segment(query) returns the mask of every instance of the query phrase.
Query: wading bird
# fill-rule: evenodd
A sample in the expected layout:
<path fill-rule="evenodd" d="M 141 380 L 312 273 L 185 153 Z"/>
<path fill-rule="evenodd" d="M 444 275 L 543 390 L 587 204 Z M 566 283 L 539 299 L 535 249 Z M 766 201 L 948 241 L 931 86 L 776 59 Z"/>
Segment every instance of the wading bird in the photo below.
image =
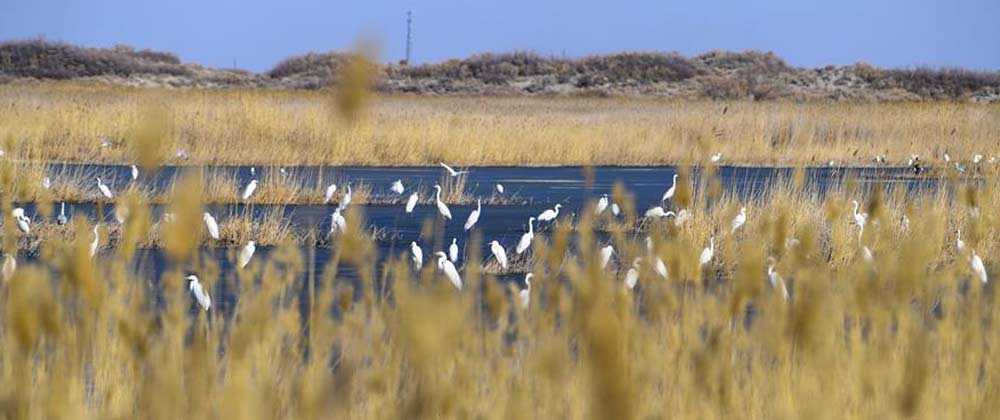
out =
<path fill-rule="evenodd" d="M 451 177 L 456 177 L 460 175 L 468 173 L 470 171 L 457 171 L 455 170 L 451 167 L 443 162 L 440 162 L 440 165 L 445 168 Z"/>
<path fill-rule="evenodd" d="M 654 257 L 654 269 L 657 273 L 659 275 L 664 278 L 668 278 L 668 273 L 667 268 L 664 262 L 660 257 L 655 255 L 653 241 L 651 237 L 647 236 L 646 241 L 647 253 Z"/>
<path fill-rule="evenodd" d="M 94 258 L 96 254 L 100 244 L 100 239 L 99 232 L 100 222 L 94 226 L 92 233 L 93 233 L 93 239 L 89 246 L 89 254 L 90 258 Z"/>
<path fill-rule="evenodd" d="M 504 247 L 500 245 L 498 241 L 494 240 L 490 242 L 490 246 L 491 252 L 500 264 L 503 269 L 508 269 L 508 261 L 506 253 Z"/>
<path fill-rule="evenodd" d="M 544 211 L 538 216 L 536 220 L 540 222 L 548 222 L 553 220 L 557 218 L 559 213 L 559 209 L 561 208 L 561 204 L 556 204 L 553 209 L 548 209 Z"/>
<path fill-rule="evenodd" d="M 699 262 L 700 266 L 704 266 L 712 261 L 714 254 L 714 235 L 710 239 L 710 245 L 704 248 L 701 253 L 699 258 Z"/>
<path fill-rule="evenodd" d="M 215 219 L 212 215 L 207 212 L 203 212 L 203 220 L 205 224 L 211 238 L 216 240 L 220 239 L 219 227 Z"/>
<path fill-rule="evenodd" d="M 747 219 L 746 212 L 746 207 L 742 207 L 739 214 L 733 219 L 732 224 L 731 233 L 735 233 L 739 228 L 743 226 Z"/>
<path fill-rule="evenodd" d="M 346 219 L 342 216 L 340 207 L 337 207 L 331 216 L 331 223 L 330 234 L 335 234 L 343 232 L 346 228 Z"/>
<path fill-rule="evenodd" d="M 525 288 L 520 291 L 519 294 L 520 305 L 522 310 L 526 310 L 530 305 L 531 281 L 532 276 L 533 278 L 533 273 L 526 273 L 524 280 L 525 284 Z"/>
<path fill-rule="evenodd" d="M 244 269 L 249 263 L 254 254 L 256 249 L 255 242 L 251 240 L 241 249 L 238 255 L 238 262 L 240 269 Z"/>
<path fill-rule="evenodd" d="M 43 180 L 42 184 L 43 188 L 47 190 L 51 188 L 51 181 L 49 177 L 44 177 Z"/>
<path fill-rule="evenodd" d="M 241 196 L 242 200 L 246 201 L 253 195 L 256 190 L 258 186 L 258 181 L 255 179 L 250 181 L 248 185 L 245 188 Z"/>
<path fill-rule="evenodd" d="M 768 260 L 767 277 L 771 287 L 781 291 L 783 299 L 786 301 L 789 299 L 789 294 L 785 284 L 781 276 L 777 272 L 774 268 L 776 263 L 773 257 L 769 257 Z"/>
<path fill-rule="evenodd" d="M 853 210 L 853 215 L 856 224 L 859 228 L 863 230 L 865 226 L 867 220 L 868 214 L 866 213 L 859 213 L 858 210 L 860 205 L 857 200 L 852 200 Z"/>
<path fill-rule="evenodd" d="M 633 261 L 632 267 L 627 271 L 625 279 L 625 286 L 630 290 L 634 289 L 639 279 L 639 265 L 641 261 L 641 258 L 635 258 Z"/>
<path fill-rule="evenodd" d="M 136 165 L 135 166 L 134 164 L 130 166 L 131 175 L 132 179 L 133 182 L 137 180 L 139 176 L 139 171 Z"/>
<path fill-rule="evenodd" d="M 444 252 L 438 252 L 434 253 L 438 258 L 437 266 L 443 272 L 456 289 L 461 290 L 463 285 L 462 280 L 454 264 L 448 260 Z"/>
<path fill-rule="evenodd" d="M 463 228 L 467 231 L 471 229 L 477 222 L 480 216 L 481 212 L 481 199 L 477 199 L 477 208 L 471 212 Z"/>
<path fill-rule="evenodd" d="M 458 253 L 459 249 L 457 245 L 457 239 L 453 237 L 453 241 L 449 247 L 449 259 L 453 262 L 458 262 Z"/>
<path fill-rule="evenodd" d="M 970 264 L 973 271 L 977 276 L 983 284 L 988 283 L 988 276 L 984 264 L 982 260 L 974 250 L 970 259 Z"/>
<path fill-rule="evenodd" d="M 396 180 L 392 185 L 390 189 L 390 190 L 398 195 L 404 194 L 403 193 L 405 189 L 401 181 L 402 180 Z"/>
<path fill-rule="evenodd" d="M 113 194 L 109 187 L 103 183 L 100 177 L 99 177 L 95 180 L 97 180 L 97 185 L 100 192 L 104 197 L 108 199 L 112 199 L 113 198 Z"/>
<path fill-rule="evenodd" d="M 599 215 L 603 213 L 607 208 L 609 204 L 608 195 L 604 194 L 597 202 L 595 210 L 595 214 Z"/>
<path fill-rule="evenodd" d="M 352 198 L 352 192 L 350 183 L 347 183 L 346 191 L 338 207 L 340 209 L 346 209 L 351 202 Z"/>
<path fill-rule="evenodd" d="M 960 253 L 964 251 L 965 247 L 965 243 L 964 242 L 961 238 L 961 229 L 957 229 L 957 236 L 955 244 L 956 248 L 956 250 Z"/>
<path fill-rule="evenodd" d="M 436 191 L 435 199 L 435 203 L 437 207 L 439 212 L 443 218 L 447 220 L 451 220 L 452 216 L 450 211 L 447 205 L 440 200 L 441 192 L 441 186 L 436 183 L 434 187 Z"/>
<path fill-rule="evenodd" d="M 528 225 L 529 229 L 520 239 L 516 248 L 516 253 L 521 254 L 530 247 L 534 236 L 533 229 L 533 223 L 535 219 L 534 217 L 530 217 L 528 221 Z"/>
<path fill-rule="evenodd" d="M 413 262 L 416 271 L 421 271 L 423 264 L 423 253 L 421 248 L 415 241 L 411 241 L 410 248 L 411 254 L 411 258 Z"/>
<path fill-rule="evenodd" d="M 16 225 L 21 232 L 26 234 L 30 233 L 30 219 L 26 216 L 23 208 L 18 207 L 18 208 L 13 209 L 12 214 L 15 221 Z"/>
<path fill-rule="evenodd" d="M 496 184 L 496 189 L 499 194 L 504 194 L 504 191 L 505 189 L 503 185 L 499 183 Z"/>
<path fill-rule="evenodd" d="M 667 212 L 665 212 L 663 207 L 657 206 L 648 210 L 644 213 L 644 217 L 649 218 L 659 217 L 663 217 L 667 215 Z"/>
<path fill-rule="evenodd" d="M 201 284 L 197 276 L 191 275 L 185 278 L 189 281 L 189 289 L 192 295 L 200 306 L 206 311 L 210 309 L 212 302 L 210 297 Z"/>
<path fill-rule="evenodd" d="M 419 197 L 417 193 L 412 193 L 408 199 L 405 208 L 405 212 L 409 214 L 410 213 L 412 213 L 418 201 Z"/>
<path fill-rule="evenodd" d="M 710 159 L 712 163 L 717 163 L 721 161 L 722 157 L 722 153 L 720 152 L 717 153 L 711 156 L 711 159 Z"/>
<path fill-rule="evenodd" d="M 613 216 L 617 216 L 619 215 L 621 210 L 617 203 L 613 202 L 611 204 L 611 212 Z"/>
<path fill-rule="evenodd" d="M 324 204 L 326 204 L 330 202 L 337 190 L 337 186 L 334 182 L 326 188 L 324 198 Z"/>
<path fill-rule="evenodd" d="M 66 225 L 68 221 L 68 219 L 65 213 L 65 204 L 63 201 L 61 204 L 60 214 L 57 217 L 57 224 L 60 225 Z"/>
<path fill-rule="evenodd" d="M 602 269 L 606 268 L 611 258 L 614 253 L 614 249 L 612 245 L 608 245 L 601 248 L 600 252 L 600 256 L 601 260 L 600 259 Z"/>
<path fill-rule="evenodd" d="M 661 200 L 661 201 L 665 201 L 671 199 L 672 199 L 675 194 L 676 190 L 678 175 L 679 174 L 674 174 L 673 177 L 673 181 L 671 187 L 666 191 Z"/>

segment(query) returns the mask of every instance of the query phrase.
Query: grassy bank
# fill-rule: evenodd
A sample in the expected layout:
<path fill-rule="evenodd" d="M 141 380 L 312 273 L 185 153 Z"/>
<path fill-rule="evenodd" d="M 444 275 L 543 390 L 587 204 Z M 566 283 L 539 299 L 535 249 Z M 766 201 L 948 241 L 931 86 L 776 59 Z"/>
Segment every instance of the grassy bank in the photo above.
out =
<path fill-rule="evenodd" d="M 434 165 L 441 160 L 456 165 L 650 165 L 706 162 L 711 155 L 722 152 L 722 163 L 741 165 L 826 165 L 831 161 L 843 165 L 872 165 L 875 156 L 885 154 L 891 164 L 905 164 L 913 153 L 930 162 L 942 162 L 946 153 L 954 160 L 969 161 L 976 153 L 992 158 L 1000 135 L 1000 105 L 941 103 L 895 103 L 879 104 L 752 102 L 669 102 L 640 99 L 533 98 L 482 98 L 377 96 L 360 121 L 348 125 L 332 109 L 329 92 L 235 90 L 220 91 L 136 89 L 49 83 L 0 86 L 0 139 L 5 156 L 36 160 L 117 163 L 134 163 L 149 131 L 165 134 L 154 149 L 165 161 L 180 164 L 248 164 Z M 111 141 L 102 148 L 102 139 Z"/>

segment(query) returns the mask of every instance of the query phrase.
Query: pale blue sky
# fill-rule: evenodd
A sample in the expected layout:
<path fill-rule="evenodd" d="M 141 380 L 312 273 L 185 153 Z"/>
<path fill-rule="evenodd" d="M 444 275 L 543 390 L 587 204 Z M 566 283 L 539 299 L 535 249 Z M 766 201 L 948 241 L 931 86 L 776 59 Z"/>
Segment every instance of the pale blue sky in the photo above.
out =
<path fill-rule="evenodd" d="M 109 46 L 120 43 L 177 53 L 182 59 L 218 67 L 231 66 L 235 60 L 239 67 L 261 72 L 293 53 L 348 49 L 362 36 L 378 40 L 383 60 L 398 60 L 404 55 L 405 11 L 414 11 L 414 61 L 422 62 L 464 57 L 477 52 L 533 51 L 546 55 L 579 56 L 620 51 L 677 51 L 688 56 L 714 49 L 773 51 L 796 66 L 816 66 L 864 61 L 886 67 L 955 66 L 981 70 L 1000 70 L 1000 0 L 841 0 L 837 1 L 777 0 L 755 2 L 735 0 L 629 0 L 609 2 L 582 0 L 536 0 L 478 1 L 439 0 L 351 1 L 321 0 L 176 0 L 152 2 L 133 0 L 0 0 L 0 39 L 21 39 L 42 35 L 50 39 L 93 46 Z"/>

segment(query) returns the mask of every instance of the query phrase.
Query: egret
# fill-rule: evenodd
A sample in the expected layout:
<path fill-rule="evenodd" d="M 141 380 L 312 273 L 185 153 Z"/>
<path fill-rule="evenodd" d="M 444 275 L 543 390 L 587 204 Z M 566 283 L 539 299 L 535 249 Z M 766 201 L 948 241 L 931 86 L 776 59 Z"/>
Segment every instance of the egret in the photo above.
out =
<path fill-rule="evenodd" d="M 743 226 L 747 219 L 746 212 L 746 207 L 742 207 L 739 214 L 733 219 L 731 233 L 735 233 L 739 228 Z"/>
<path fill-rule="evenodd" d="M 26 234 L 30 233 L 30 219 L 25 216 L 24 208 L 15 208 L 12 212 L 16 225 L 20 231 Z"/>
<path fill-rule="evenodd" d="M 459 249 L 457 245 L 457 239 L 453 237 L 453 241 L 449 247 L 449 259 L 453 262 L 458 262 L 458 253 Z"/>
<path fill-rule="evenodd" d="M 955 244 L 956 248 L 958 252 L 963 252 L 965 248 L 965 244 L 963 240 L 961 238 L 961 229 L 957 229 L 957 236 Z"/>
<path fill-rule="evenodd" d="M 444 252 L 438 252 L 434 253 L 438 258 L 438 268 L 443 271 L 446 276 L 456 289 L 461 290 L 462 288 L 462 280 L 454 264 L 448 260 Z"/>
<path fill-rule="evenodd" d="M 950 156 L 949 157 L 948 153 L 944 153 L 943 157 L 945 162 L 947 163 L 951 161 Z"/>
<path fill-rule="evenodd" d="M 348 183 L 345 194 L 344 194 L 340 203 L 338 207 L 340 209 L 346 209 L 351 202 L 352 198 L 352 192 L 350 183 Z"/>
<path fill-rule="evenodd" d="M 639 265 L 641 261 L 641 258 L 635 258 L 633 261 L 632 267 L 627 271 L 625 279 L 625 286 L 630 290 L 634 289 L 639 279 Z"/>
<path fill-rule="evenodd" d="M 113 142 L 109 139 L 105 138 L 101 138 L 100 141 L 100 145 L 102 148 L 106 148 L 112 146 L 113 144 Z"/>
<path fill-rule="evenodd" d="M 288 173 L 285 167 L 279 167 L 279 172 L 281 175 L 282 176 L 287 176 L 288 174 Z"/>
<path fill-rule="evenodd" d="M 722 157 L 722 153 L 721 152 L 715 153 L 717 154 L 712 155 L 710 159 L 712 163 L 717 163 L 721 161 Z"/>
<path fill-rule="evenodd" d="M 647 218 L 659 217 L 663 217 L 667 215 L 662 206 L 657 206 L 647 210 L 643 215 Z"/>
<path fill-rule="evenodd" d="M 598 200 L 598 202 L 595 209 L 595 214 L 600 214 L 604 212 L 607 208 L 609 204 L 608 200 L 608 196 L 609 195 L 605 194 Z"/>
<path fill-rule="evenodd" d="M 203 220 L 210 235 L 212 239 L 218 240 L 220 239 L 219 228 L 218 224 L 213 216 L 207 212 L 203 212 Z"/>
<path fill-rule="evenodd" d="M 561 204 L 556 204 L 553 209 L 548 209 L 544 211 L 538 216 L 536 220 L 540 222 L 548 222 L 553 220 L 557 218 L 559 213 L 559 209 L 561 208 Z"/>
<path fill-rule="evenodd" d="M 606 268 L 611 258 L 614 253 L 614 248 L 610 244 L 606 246 L 601 248 L 600 252 L 601 264 L 602 269 Z"/>
<path fill-rule="evenodd" d="M 611 211 L 614 216 L 618 216 L 620 213 L 620 208 L 617 203 L 613 202 L 612 201 L 611 207 Z"/>
<path fill-rule="evenodd" d="M 100 192 L 104 197 L 108 199 L 112 199 L 113 195 L 109 187 L 103 183 L 100 177 L 99 177 L 95 180 L 97 180 L 97 185 Z"/>
<path fill-rule="evenodd" d="M 973 163 L 975 164 L 979 164 L 982 160 L 983 159 L 983 155 L 981 154 L 975 154 L 973 157 Z"/>
<path fill-rule="evenodd" d="M 241 197 L 243 201 L 247 201 L 255 192 L 258 186 L 258 181 L 255 179 L 250 181 L 243 191 Z"/>
<path fill-rule="evenodd" d="M 471 212 L 463 228 L 467 231 L 471 229 L 477 222 L 480 216 L 481 212 L 481 199 L 477 199 L 477 208 Z"/>
<path fill-rule="evenodd" d="M 100 239 L 99 232 L 100 222 L 94 226 L 93 231 L 93 239 L 89 246 L 89 255 L 92 259 L 96 254 L 100 244 Z"/>
<path fill-rule="evenodd" d="M 982 260 L 974 250 L 970 259 L 970 264 L 973 271 L 978 277 L 983 284 L 988 283 L 988 276 L 984 264 Z"/>
<path fill-rule="evenodd" d="M 527 273 L 524 280 L 525 284 L 525 288 L 520 291 L 519 294 L 520 305 L 522 310 L 526 310 L 530 304 L 531 280 L 533 273 Z"/>
<path fill-rule="evenodd" d="M 853 216 L 855 220 L 856 225 L 861 229 L 863 229 L 866 223 L 868 215 L 867 213 L 859 213 L 858 210 L 860 205 L 856 200 L 852 200 L 853 208 Z"/>
<path fill-rule="evenodd" d="M 659 256 L 655 256 L 654 270 L 655 270 L 657 274 L 664 278 L 668 278 L 668 273 L 667 268 L 663 260 Z M 654 250 L 653 241 L 651 237 L 647 236 L 646 238 L 647 252 L 651 255 L 655 255 Z"/>
<path fill-rule="evenodd" d="M 61 204 L 60 214 L 57 217 L 57 221 L 58 225 L 65 225 L 68 221 L 68 219 L 65 213 L 65 204 L 63 201 Z"/>
<path fill-rule="evenodd" d="M 676 191 L 677 182 L 678 176 L 678 174 L 674 174 L 673 177 L 673 182 L 671 187 L 666 191 L 661 200 L 661 201 L 665 201 L 671 199 L 674 195 Z"/>
<path fill-rule="evenodd" d="M 325 204 L 329 203 L 335 193 L 337 189 L 337 184 L 333 183 L 326 188 L 324 198 L 324 204 Z"/>
<path fill-rule="evenodd" d="M 8 253 L 4 253 L 4 259 L 2 267 L 2 275 L 4 281 L 10 281 L 15 273 L 17 266 L 16 258 Z"/>
<path fill-rule="evenodd" d="M 774 270 L 775 262 L 774 257 L 769 257 L 768 260 L 767 277 L 770 284 L 772 288 L 780 290 L 785 301 L 789 300 L 789 294 L 787 290 L 786 286 L 781 276 Z"/>
<path fill-rule="evenodd" d="M 176 158 L 183 160 L 188 160 L 189 156 L 186 150 L 182 149 L 180 149 L 176 154 Z"/>
<path fill-rule="evenodd" d="M 516 248 L 516 253 L 521 254 L 530 247 L 532 241 L 534 236 L 533 229 L 533 223 L 535 219 L 534 217 L 530 217 L 528 221 L 529 230 L 521 237 Z"/>
<path fill-rule="evenodd" d="M 346 219 L 342 216 L 340 207 L 338 207 L 331 216 L 331 223 L 330 234 L 334 234 L 342 232 L 346 229 Z"/>
<path fill-rule="evenodd" d="M 191 275 L 185 278 L 189 281 L 189 289 L 199 305 L 207 312 L 210 308 L 212 303 L 209 295 L 203 288 L 196 275 Z"/>
<path fill-rule="evenodd" d="M 401 181 L 402 180 L 396 180 L 392 185 L 390 189 L 390 190 L 398 195 L 402 195 L 404 191 L 404 187 Z"/>
<path fill-rule="evenodd" d="M 249 263 L 254 254 L 256 249 L 255 242 L 251 240 L 241 249 L 238 255 L 238 261 L 240 269 L 244 269 Z"/>
<path fill-rule="evenodd" d="M 456 177 L 460 175 L 468 173 L 470 171 L 457 171 L 448 165 L 440 161 L 440 165 L 445 168 L 451 177 Z"/>
<path fill-rule="evenodd" d="M 434 187 L 436 191 L 435 202 L 442 217 L 448 220 L 452 219 L 451 213 L 449 209 L 445 203 L 441 201 L 440 197 L 441 193 L 441 186 L 436 183 Z"/>
<path fill-rule="evenodd" d="M 43 188 L 47 190 L 51 188 L 51 181 L 49 177 L 44 177 L 42 183 Z"/>
<path fill-rule="evenodd" d="M 408 199 L 405 208 L 405 212 L 409 214 L 413 211 L 418 201 L 419 197 L 417 193 L 412 193 Z"/>
<path fill-rule="evenodd" d="M 130 166 L 131 175 L 132 179 L 133 182 L 137 180 L 139 176 L 139 171 L 136 165 L 135 166 L 134 164 Z"/>
<path fill-rule="evenodd" d="M 674 215 L 675 219 L 675 226 L 678 227 L 682 226 L 684 223 L 692 218 L 691 212 L 686 209 L 682 209 Z M 672 213 L 671 211 L 667 213 Z"/>
<path fill-rule="evenodd" d="M 505 189 L 503 185 L 499 183 L 496 184 L 496 189 L 499 194 L 504 194 L 504 191 Z"/>
<path fill-rule="evenodd" d="M 421 270 L 423 263 L 423 253 L 420 247 L 415 241 L 411 241 L 410 248 L 411 254 L 411 258 L 413 262 L 414 266 L 417 271 Z"/>
<path fill-rule="evenodd" d="M 493 255 L 497 260 L 500 264 L 503 269 L 508 269 L 508 261 L 504 247 L 498 242 L 499 241 L 494 240 L 490 242 L 490 248 Z"/>
<path fill-rule="evenodd" d="M 119 203 L 114 210 L 114 216 L 116 220 L 119 224 L 124 225 L 126 222 L 130 213 L 129 208 L 123 203 Z"/>
<path fill-rule="evenodd" d="M 255 177 L 255 167 L 251 167 L 249 172 L 250 172 L 251 179 L 253 177 Z"/>
<path fill-rule="evenodd" d="M 699 260 L 700 266 L 704 266 L 710 262 L 711 262 L 714 255 L 714 235 L 710 239 L 710 243 L 709 247 L 705 247 L 702 251 L 700 255 Z"/>

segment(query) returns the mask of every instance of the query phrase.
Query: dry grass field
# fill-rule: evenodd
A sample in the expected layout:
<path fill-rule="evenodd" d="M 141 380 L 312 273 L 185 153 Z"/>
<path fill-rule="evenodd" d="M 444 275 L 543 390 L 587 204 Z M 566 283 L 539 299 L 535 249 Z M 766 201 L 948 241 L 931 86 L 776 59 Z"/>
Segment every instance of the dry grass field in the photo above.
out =
<path fill-rule="evenodd" d="M 0 140 L 6 155 L 33 161 L 135 163 L 143 146 L 172 164 L 300 165 L 305 164 L 369 165 L 435 165 L 439 160 L 462 166 L 649 165 L 704 162 L 711 154 L 722 153 L 722 163 L 732 165 L 822 166 L 832 161 L 843 166 L 873 165 L 874 156 L 886 154 L 889 164 L 905 165 L 912 154 L 918 154 L 927 162 L 941 161 L 946 153 L 954 160 L 969 161 L 977 153 L 993 158 L 1000 144 L 1000 105 L 937 102 L 913 103 L 673 102 L 654 99 L 382 96 L 373 97 L 367 111 L 351 124 L 336 116 L 339 97 L 324 91 L 205 90 L 140 89 L 66 83 L 0 85 Z M 143 142 L 145 131 L 167 130 L 167 139 L 152 146 Z M 108 147 L 101 147 L 102 139 L 110 140 Z"/>

